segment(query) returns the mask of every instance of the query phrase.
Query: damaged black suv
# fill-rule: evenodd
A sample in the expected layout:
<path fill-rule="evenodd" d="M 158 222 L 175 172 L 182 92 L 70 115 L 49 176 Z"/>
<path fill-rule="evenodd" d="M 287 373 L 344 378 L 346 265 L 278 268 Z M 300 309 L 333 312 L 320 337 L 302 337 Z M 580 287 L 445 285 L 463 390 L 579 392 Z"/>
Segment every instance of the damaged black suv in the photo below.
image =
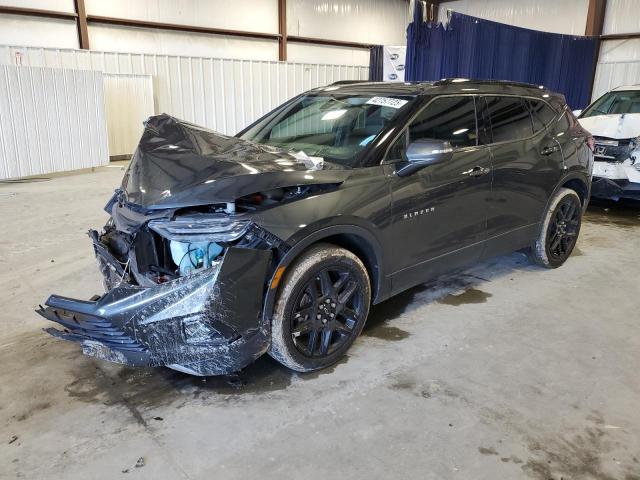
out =
<path fill-rule="evenodd" d="M 63 327 L 46 329 L 53 336 L 80 343 L 85 354 L 122 364 L 164 366 L 195 375 L 224 374 L 239 370 L 266 352 L 297 372 L 316 370 L 332 364 L 344 354 L 362 330 L 371 305 L 441 274 L 490 257 L 526 248 L 533 260 L 546 267 L 558 267 L 569 257 L 576 242 L 589 194 L 593 161 L 588 132 L 580 127 L 561 96 L 534 85 L 454 79 L 430 83 L 340 83 L 310 91 L 283 104 L 232 138 L 161 114 L 150 118 L 120 188 L 105 207 L 111 218 L 102 231 L 89 232 L 107 292 L 86 302 L 53 295 L 38 313 Z"/>

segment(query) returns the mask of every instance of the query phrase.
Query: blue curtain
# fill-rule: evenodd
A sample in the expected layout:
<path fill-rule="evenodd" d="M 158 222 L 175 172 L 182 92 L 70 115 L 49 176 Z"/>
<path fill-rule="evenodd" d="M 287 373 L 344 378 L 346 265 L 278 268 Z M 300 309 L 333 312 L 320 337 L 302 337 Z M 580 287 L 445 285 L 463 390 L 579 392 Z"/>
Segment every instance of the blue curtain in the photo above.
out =
<path fill-rule="evenodd" d="M 383 81 L 383 46 L 372 46 L 370 49 L 369 79 L 371 81 Z"/>
<path fill-rule="evenodd" d="M 410 81 L 435 80 L 454 77 L 478 79 L 493 79 L 517 81 L 543 85 L 551 90 L 564 94 L 568 103 L 572 109 L 584 108 L 591 98 L 591 79 L 596 53 L 596 38 L 566 35 L 543 32 L 507 25 L 453 12 L 447 26 L 422 22 L 421 2 L 416 2 L 414 18 L 407 31 L 406 79 Z"/>

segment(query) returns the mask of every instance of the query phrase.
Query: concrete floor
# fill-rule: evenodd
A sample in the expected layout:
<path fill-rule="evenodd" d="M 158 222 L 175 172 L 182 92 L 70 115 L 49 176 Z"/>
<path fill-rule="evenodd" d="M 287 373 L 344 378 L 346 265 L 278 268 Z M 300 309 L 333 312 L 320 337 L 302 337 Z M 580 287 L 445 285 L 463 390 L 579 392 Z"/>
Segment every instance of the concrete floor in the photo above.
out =
<path fill-rule="evenodd" d="M 374 308 L 365 331 L 342 363 L 324 373 L 303 375 L 290 372 L 265 356 L 235 379 L 191 377 L 163 369 L 138 370 L 99 362 L 82 356 L 77 346 L 50 338 L 39 329 L 47 323 L 31 311 L 52 292 L 87 298 L 102 288 L 85 230 L 102 225 L 107 217 L 101 209 L 124 172 L 117 168 L 104 168 L 95 172 L 58 177 L 43 183 L 0 185 L 0 306 L 0 478 L 81 479 L 146 478 L 150 479 L 283 478 L 530 479 L 640 479 L 640 210 L 592 208 L 586 217 L 578 249 L 564 267 L 551 271 L 530 266 L 521 254 L 499 258 L 430 285 L 416 288 Z"/>

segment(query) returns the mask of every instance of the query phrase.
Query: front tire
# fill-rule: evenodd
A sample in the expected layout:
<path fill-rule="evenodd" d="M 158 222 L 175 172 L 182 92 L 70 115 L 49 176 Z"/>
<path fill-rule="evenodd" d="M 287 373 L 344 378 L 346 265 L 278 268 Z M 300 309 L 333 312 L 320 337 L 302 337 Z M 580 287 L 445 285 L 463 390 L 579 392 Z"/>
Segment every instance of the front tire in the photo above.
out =
<path fill-rule="evenodd" d="M 551 200 L 542 224 L 538 237 L 530 250 L 530 257 L 533 262 L 547 268 L 556 268 L 562 265 L 570 256 L 577 241 L 581 225 L 582 213 L 582 206 L 579 195 L 573 190 L 566 188 L 560 188 Z"/>
<path fill-rule="evenodd" d="M 318 244 L 306 251 L 288 268 L 275 305 L 272 323 L 272 340 L 269 353 L 276 360 L 295 371 L 308 372 L 325 368 L 337 362 L 345 353 L 362 330 L 368 314 L 371 298 L 370 280 L 366 268 L 357 256 L 349 251 L 330 244 Z"/>

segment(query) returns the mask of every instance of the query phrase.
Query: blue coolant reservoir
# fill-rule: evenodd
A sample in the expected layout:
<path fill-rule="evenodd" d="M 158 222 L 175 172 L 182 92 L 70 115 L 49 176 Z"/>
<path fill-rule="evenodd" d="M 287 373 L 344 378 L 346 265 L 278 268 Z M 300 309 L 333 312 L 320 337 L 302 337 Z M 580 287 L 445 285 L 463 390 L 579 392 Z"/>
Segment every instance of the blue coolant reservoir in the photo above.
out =
<path fill-rule="evenodd" d="M 195 242 L 191 243 L 185 242 L 170 241 L 170 249 L 173 261 L 178 267 L 181 276 L 188 275 L 204 268 L 208 268 L 214 259 L 219 256 L 223 249 L 221 246 L 213 242 Z"/>

